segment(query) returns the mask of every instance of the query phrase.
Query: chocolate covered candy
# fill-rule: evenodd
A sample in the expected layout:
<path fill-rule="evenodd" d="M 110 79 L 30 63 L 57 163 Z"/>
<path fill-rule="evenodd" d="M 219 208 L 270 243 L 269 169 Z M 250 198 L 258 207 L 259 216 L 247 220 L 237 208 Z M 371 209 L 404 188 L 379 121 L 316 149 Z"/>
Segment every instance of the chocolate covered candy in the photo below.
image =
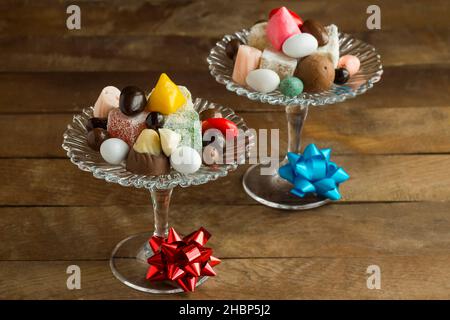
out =
<path fill-rule="evenodd" d="M 317 39 L 318 45 L 319 46 L 323 46 L 327 44 L 329 40 L 327 31 L 326 30 L 322 24 L 317 21 L 309 19 L 304 21 L 303 25 L 301 26 L 301 30 L 303 33 L 307 33 L 312 35 Z"/>
<path fill-rule="evenodd" d="M 110 137 L 108 133 L 105 129 L 101 128 L 95 128 L 91 130 L 90 130 L 87 135 L 87 142 L 90 147 L 94 150 L 99 151 L 100 149 L 101 144 Z"/>
<path fill-rule="evenodd" d="M 107 118 L 98 118 L 94 117 L 89 119 L 86 125 L 86 129 L 88 132 L 94 129 L 95 128 L 102 128 L 106 130 L 107 128 Z"/>
<path fill-rule="evenodd" d="M 267 25 L 267 21 L 262 22 L 258 23 L 251 27 L 250 32 L 247 38 L 247 42 L 249 46 L 254 47 L 262 51 L 266 48 L 270 48 L 271 44 L 267 36 L 267 30 L 266 32 Z"/>
<path fill-rule="evenodd" d="M 344 68 L 339 68 L 335 70 L 335 76 L 334 83 L 339 84 L 345 84 L 348 80 L 350 78 L 350 74 L 348 70 Z"/>
<path fill-rule="evenodd" d="M 102 118 L 106 118 L 111 110 L 119 107 L 119 98 L 121 93 L 119 89 L 113 86 L 108 86 L 103 88 L 94 106 L 94 112 L 93 110 L 94 117 Z"/>
<path fill-rule="evenodd" d="M 277 73 L 281 80 L 286 77 L 291 76 L 294 74 L 297 64 L 297 59 L 289 57 L 284 54 L 280 52 L 275 51 L 272 49 L 265 49 L 262 54 L 260 64 L 260 69 L 268 69 L 272 70 Z"/>
<path fill-rule="evenodd" d="M 332 63 L 328 56 L 319 54 L 313 54 L 302 59 L 299 64 L 296 71 L 296 76 L 301 79 L 304 85 L 304 91 L 314 93 L 324 91 L 330 89 L 333 83 L 335 74 L 334 68 Z"/>
<path fill-rule="evenodd" d="M 236 56 L 240 45 L 242 44 L 239 39 L 231 39 L 226 45 L 225 50 L 226 54 L 230 59 L 234 60 Z"/>
<path fill-rule="evenodd" d="M 153 176 L 164 175 L 170 173 L 170 165 L 169 158 L 162 154 L 158 155 L 154 155 L 147 153 L 140 153 L 132 148 L 128 154 L 126 165 L 126 169 L 131 172 L 138 174 Z"/>
<path fill-rule="evenodd" d="M 158 130 L 160 128 L 162 128 L 165 120 L 163 115 L 161 113 L 157 112 L 150 112 L 147 117 L 145 122 L 148 129 Z"/>
<path fill-rule="evenodd" d="M 108 120 L 107 129 L 111 137 L 119 138 L 124 140 L 131 148 L 139 135 L 146 127 L 145 121 L 147 117 L 148 113 L 144 111 L 133 116 L 128 116 L 124 114 L 117 108 L 111 111 L 108 116 Z"/>
<path fill-rule="evenodd" d="M 123 114 L 128 116 L 132 116 L 137 114 L 143 111 L 147 103 L 147 100 L 144 92 L 139 88 L 135 86 L 128 86 L 123 88 L 120 95 L 119 103 L 119 107 Z"/>
<path fill-rule="evenodd" d="M 239 48 L 234 66 L 232 77 L 233 81 L 239 84 L 244 85 L 246 84 L 246 78 L 249 72 L 253 70 L 257 69 L 260 63 L 260 60 L 262 53 L 261 51 L 255 48 L 245 45 L 240 45 Z"/>
<path fill-rule="evenodd" d="M 287 8 L 282 7 L 274 13 L 270 18 L 267 25 L 267 36 L 275 50 L 280 51 L 284 41 L 295 34 L 299 34 L 301 32 L 298 26 L 298 21 L 296 21 Z"/>

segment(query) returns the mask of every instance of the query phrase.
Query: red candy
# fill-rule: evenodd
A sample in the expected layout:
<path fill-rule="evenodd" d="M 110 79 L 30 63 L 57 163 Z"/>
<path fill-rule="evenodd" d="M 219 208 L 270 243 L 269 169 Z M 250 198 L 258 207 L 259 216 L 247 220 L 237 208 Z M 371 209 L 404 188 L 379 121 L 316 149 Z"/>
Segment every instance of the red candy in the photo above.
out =
<path fill-rule="evenodd" d="M 294 12 L 288 9 L 289 12 L 299 27 L 299 28 L 303 25 L 303 21 L 299 15 L 298 15 Z M 271 10 L 269 14 L 269 19 L 281 9 L 281 6 L 280 8 L 276 8 Z"/>
<path fill-rule="evenodd" d="M 238 129 L 235 123 L 227 119 L 223 118 L 210 118 L 202 122 L 202 133 L 210 129 L 216 129 L 218 130 L 226 137 L 228 131 L 228 135 L 232 134 L 232 138 L 238 136 Z"/>

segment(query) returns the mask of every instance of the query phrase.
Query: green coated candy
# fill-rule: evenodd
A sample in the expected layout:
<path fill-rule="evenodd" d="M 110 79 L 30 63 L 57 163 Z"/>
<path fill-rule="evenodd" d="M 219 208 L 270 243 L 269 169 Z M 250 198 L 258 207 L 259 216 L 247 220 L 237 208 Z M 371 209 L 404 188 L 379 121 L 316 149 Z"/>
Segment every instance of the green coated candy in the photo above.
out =
<path fill-rule="evenodd" d="M 303 92 L 303 87 L 304 87 L 303 83 L 299 78 L 290 76 L 283 79 L 280 83 L 279 88 L 281 92 L 285 95 L 289 97 L 294 97 L 298 95 Z"/>

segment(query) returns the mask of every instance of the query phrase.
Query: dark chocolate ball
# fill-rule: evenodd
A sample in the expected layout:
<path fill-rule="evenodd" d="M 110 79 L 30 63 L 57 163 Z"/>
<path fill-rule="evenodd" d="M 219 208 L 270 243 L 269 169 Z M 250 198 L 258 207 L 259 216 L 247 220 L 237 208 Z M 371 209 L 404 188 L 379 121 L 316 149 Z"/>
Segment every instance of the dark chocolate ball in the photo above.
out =
<path fill-rule="evenodd" d="M 95 128 L 88 132 L 87 137 L 87 142 L 90 147 L 94 150 L 99 151 L 100 149 L 101 144 L 106 140 L 110 138 L 109 134 L 108 133 L 105 129 L 101 128 Z"/>
<path fill-rule="evenodd" d="M 339 85 L 344 84 L 349 80 L 350 76 L 350 75 L 347 69 L 343 68 L 337 68 L 339 69 L 335 69 L 335 76 L 334 83 Z"/>
<path fill-rule="evenodd" d="M 102 118 L 92 117 L 94 118 L 90 118 L 87 123 L 86 126 L 87 131 L 90 131 L 94 129 L 95 128 L 102 128 L 106 130 L 107 128 L 107 118 Z"/>
<path fill-rule="evenodd" d="M 119 104 L 120 109 L 123 114 L 130 116 L 134 115 L 143 111 L 147 104 L 147 100 L 144 92 L 139 88 L 135 86 L 128 86 L 123 88 L 120 95 Z"/>
<path fill-rule="evenodd" d="M 146 120 L 146 124 L 147 128 L 156 130 L 157 131 L 158 129 L 163 127 L 164 121 L 165 120 L 163 115 L 161 113 L 157 112 L 150 112 L 147 117 Z"/>
<path fill-rule="evenodd" d="M 236 39 L 231 39 L 226 45 L 225 50 L 226 54 L 230 59 L 234 60 L 234 59 L 237 54 L 239 47 L 241 44 L 240 40 Z"/>

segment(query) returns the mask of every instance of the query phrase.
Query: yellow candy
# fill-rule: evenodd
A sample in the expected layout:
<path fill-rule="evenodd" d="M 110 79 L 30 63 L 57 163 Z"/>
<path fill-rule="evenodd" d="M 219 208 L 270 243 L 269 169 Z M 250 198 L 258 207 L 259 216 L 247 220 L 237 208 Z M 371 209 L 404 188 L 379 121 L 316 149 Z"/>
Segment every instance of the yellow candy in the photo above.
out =
<path fill-rule="evenodd" d="M 133 146 L 134 150 L 139 153 L 147 153 L 158 157 L 161 153 L 161 145 L 160 138 L 158 134 L 155 130 L 151 129 L 144 129 L 140 134 Z"/>
<path fill-rule="evenodd" d="M 164 73 L 162 73 L 152 93 L 151 94 L 146 107 L 146 110 L 152 112 L 158 112 L 167 115 L 176 112 L 180 107 L 186 103 L 186 99 L 176 84 L 172 82 L 168 76 Z"/>

